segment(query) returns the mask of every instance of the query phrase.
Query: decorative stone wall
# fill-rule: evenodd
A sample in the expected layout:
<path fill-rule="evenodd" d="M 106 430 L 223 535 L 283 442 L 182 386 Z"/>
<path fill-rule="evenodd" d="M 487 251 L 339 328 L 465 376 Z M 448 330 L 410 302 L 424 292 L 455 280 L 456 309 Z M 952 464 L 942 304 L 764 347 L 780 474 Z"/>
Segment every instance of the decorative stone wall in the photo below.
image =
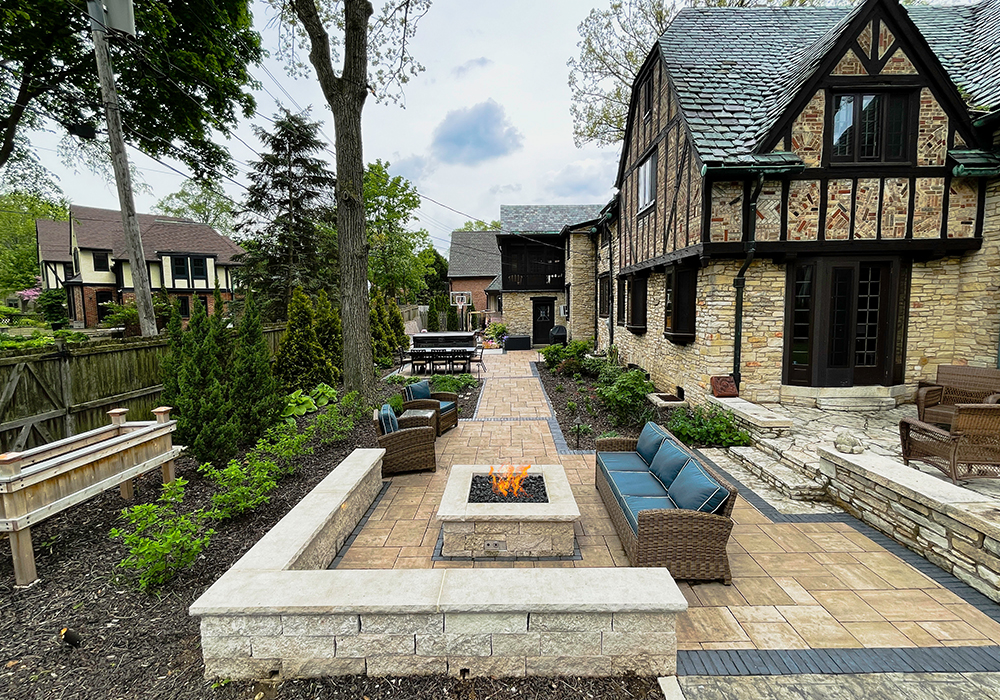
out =
<path fill-rule="evenodd" d="M 917 142 L 917 166 L 944 166 L 947 151 L 949 123 L 948 116 L 934 97 L 930 89 L 925 87 L 921 89 L 918 133 Z"/>
<path fill-rule="evenodd" d="M 907 227 L 909 204 L 909 181 L 905 178 L 887 178 L 883 181 L 881 238 L 905 238 Z"/>
<path fill-rule="evenodd" d="M 996 500 L 960 487 L 891 459 L 868 452 L 857 455 L 845 455 L 820 446 L 817 451 L 820 458 L 820 470 L 828 478 L 827 491 L 830 499 L 852 514 L 994 600 L 1000 602 L 1000 527 Z"/>
<path fill-rule="evenodd" d="M 610 314 L 606 317 L 598 317 L 597 327 L 596 350 L 606 352 L 611 343 L 611 329 L 615 321 L 615 304 L 616 282 L 613 275 L 610 279 Z M 597 267 L 598 275 L 610 272 L 610 257 L 613 244 L 605 246 L 598 242 L 597 257 Z M 611 231 L 611 240 L 615 241 L 617 234 L 617 224 L 612 224 Z"/>
<path fill-rule="evenodd" d="M 830 240 L 847 240 L 850 234 L 853 193 L 853 181 L 849 179 L 828 181 L 827 198 L 828 196 L 825 227 L 825 239 Z"/>
<path fill-rule="evenodd" d="M 867 75 L 867 71 L 853 49 L 849 49 L 842 57 L 831 73 L 831 75 L 840 76 L 850 76 Z"/>
<path fill-rule="evenodd" d="M 743 206 L 743 182 L 721 182 L 712 184 L 712 208 L 710 224 L 711 242 L 729 242 L 742 240 L 743 232 L 742 210 Z"/>
<path fill-rule="evenodd" d="M 783 215 L 782 202 L 782 183 L 777 181 L 764 181 L 757 203 L 757 219 L 755 235 L 757 241 L 780 241 L 781 223 Z"/>
<path fill-rule="evenodd" d="M 899 47 L 888 60 L 882 69 L 881 74 L 911 75 L 919 73 L 915 67 L 903 50 Z"/>
<path fill-rule="evenodd" d="M 788 213 L 788 240 L 816 240 L 818 236 L 820 199 L 822 195 L 820 189 L 818 181 L 808 180 L 795 180 L 790 183 Z"/>
<path fill-rule="evenodd" d="M 533 326 L 533 313 L 532 297 L 555 297 L 554 315 L 555 325 L 567 325 L 567 318 L 560 313 L 560 307 L 565 304 L 565 292 L 561 290 L 545 291 L 519 292 L 504 291 L 502 294 L 504 323 L 508 326 L 508 334 L 525 335 L 532 336 Z"/>
<path fill-rule="evenodd" d="M 596 297 L 595 256 L 594 243 L 589 233 L 573 233 L 568 236 L 566 275 L 566 280 L 570 288 L 568 331 L 568 339 L 589 340 L 595 337 Z"/>
<path fill-rule="evenodd" d="M 942 217 L 944 190 L 944 178 L 917 178 L 914 187 L 913 238 L 940 238 Z"/>
<path fill-rule="evenodd" d="M 877 239 L 879 211 L 880 189 L 880 180 L 876 178 L 860 178 L 858 182 L 855 209 L 855 239 Z"/>
<path fill-rule="evenodd" d="M 823 135 L 826 98 L 824 90 L 819 90 L 794 120 L 791 130 L 791 141 L 792 151 L 801 158 L 807 167 L 817 167 L 821 165 L 823 149 Z"/>

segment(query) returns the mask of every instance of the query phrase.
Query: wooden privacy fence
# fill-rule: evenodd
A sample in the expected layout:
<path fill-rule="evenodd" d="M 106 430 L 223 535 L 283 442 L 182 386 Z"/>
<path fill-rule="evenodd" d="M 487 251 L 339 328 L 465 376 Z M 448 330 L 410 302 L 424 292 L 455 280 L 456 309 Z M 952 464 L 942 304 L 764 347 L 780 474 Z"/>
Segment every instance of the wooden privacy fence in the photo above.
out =
<path fill-rule="evenodd" d="M 133 417 L 144 419 L 151 417 L 151 409 L 158 405 L 161 391 L 160 363 L 169 351 L 169 341 L 164 335 L 158 337 L 84 343 L 70 346 L 65 344 L 0 356 L 0 452 L 17 451 L 48 443 L 99 427 L 109 406 L 120 406 L 128 409 Z M 273 357 L 284 333 L 285 326 L 265 327 L 264 334 Z"/>
<path fill-rule="evenodd" d="M 172 434 L 177 422 L 169 419 L 170 407 L 153 409 L 157 420 L 150 422 L 125 422 L 126 409 L 115 409 L 109 412 L 113 424 L 23 452 L 0 454 L 0 532 L 5 532 L 10 539 L 16 585 L 28 585 L 37 578 L 31 538 L 31 527 L 110 488 L 120 485 L 122 497 L 130 501 L 133 496 L 133 479 L 157 467 L 161 467 L 164 484 L 174 479 L 173 460 L 180 454 L 181 448 L 172 446 Z"/>

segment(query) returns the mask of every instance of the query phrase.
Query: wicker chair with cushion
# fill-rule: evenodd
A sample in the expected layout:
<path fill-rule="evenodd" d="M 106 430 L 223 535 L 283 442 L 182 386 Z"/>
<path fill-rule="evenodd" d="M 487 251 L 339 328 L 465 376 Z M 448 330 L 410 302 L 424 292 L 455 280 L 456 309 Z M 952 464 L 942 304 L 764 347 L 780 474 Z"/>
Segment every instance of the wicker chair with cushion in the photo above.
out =
<path fill-rule="evenodd" d="M 450 392 L 432 392 L 429 385 L 428 381 L 424 380 L 404 387 L 403 392 L 403 410 L 417 409 L 430 410 L 435 410 L 437 418 L 437 434 L 441 435 L 444 431 L 456 426 L 458 421 L 457 394 Z"/>
<path fill-rule="evenodd" d="M 639 439 L 609 438 L 597 440 L 596 484 L 632 566 L 659 566 L 668 568 L 673 578 L 683 580 L 721 580 L 728 585 L 732 577 L 726 546 L 734 524 L 731 516 L 738 492 L 734 487 L 678 441 L 667 431 L 654 423 L 647 423 Z"/>
<path fill-rule="evenodd" d="M 923 461 L 939 469 L 956 483 L 970 478 L 1000 478 L 1000 404 L 958 404 L 954 406 L 955 412 L 949 432 L 932 424 L 911 418 L 903 418 L 899 423 L 903 461 L 908 465 L 911 460 Z"/>
<path fill-rule="evenodd" d="M 390 405 L 384 404 L 381 409 L 375 411 L 373 415 L 378 445 L 386 451 L 382 461 L 382 476 L 388 476 L 396 473 L 415 471 L 436 471 L 436 462 L 435 447 L 436 431 L 433 425 L 427 425 L 424 419 L 416 418 L 400 422 Z"/>
<path fill-rule="evenodd" d="M 946 365 L 938 365 L 935 383 L 918 387 L 916 398 L 919 421 L 950 426 L 955 415 L 955 405 L 962 403 L 997 403 L 1000 398 L 1000 369 Z"/>

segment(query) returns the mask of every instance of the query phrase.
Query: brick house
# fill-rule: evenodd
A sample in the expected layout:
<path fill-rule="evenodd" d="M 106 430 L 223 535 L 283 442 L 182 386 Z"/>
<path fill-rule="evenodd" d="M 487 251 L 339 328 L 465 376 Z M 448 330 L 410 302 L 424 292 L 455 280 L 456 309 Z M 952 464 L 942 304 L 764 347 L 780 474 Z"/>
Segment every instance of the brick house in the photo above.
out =
<path fill-rule="evenodd" d="M 503 320 L 510 334 L 531 335 L 533 344 L 547 344 L 549 332 L 554 325 L 566 326 L 571 317 L 570 304 L 577 304 L 572 278 L 567 278 L 567 256 L 577 249 L 576 237 L 590 239 L 592 229 L 602 216 L 603 205 L 500 205 L 501 231 L 495 234 L 501 258 L 500 291 L 503 308 Z M 593 273 L 583 278 L 579 274 L 582 318 L 593 319 Z M 592 273 L 593 255 L 591 250 L 588 270 Z"/>
<path fill-rule="evenodd" d="M 70 317 L 76 327 L 97 327 L 106 314 L 105 302 L 124 303 L 134 298 L 130 265 L 119 211 L 76 206 L 71 206 L 69 222 L 39 220 L 35 223 L 43 289 L 67 289 Z M 170 297 L 179 301 L 182 317 L 189 315 L 193 299 L 197 296 L 210 311 L 214 308 L 213 291 L 217 278 L 224 301 L 232 300 L 234 256 L 242 252 L 242 248 L 207 225 L 173 217 L 139 214 L 138 219 L 152 292 L 165 289 Z"/>
<path fill-rule="evenodd" d="M 606 210 L 613 217 L 595 244 L 598 346 L 616 345 L 623 361 L 644 367 L 661 390 L 681 388 L 696 402 L 709 394 L 711 375 L 734 375 L 745 399 L 864 410 L 897 405 L 941 363 L 993 366 L 997 362 L 1000 315 L 1000 0 L 962 6 L 901 6 L 894 0 L 867 0 L 852 8 L 796 7 L 682 9 L 655 45 L 635 79 L 617 181 L 619 200 Z"/>
<path fill-rule="evenodd" d="M 452 231 L 448 261 L 448 275 L 450 291 L 456 292 L 461 291 L 470 292 L 475 311 L 485 312 L 483 317 L 494 318 L 502 312 L 498 307 L 499 294 L 488 294 L 487 288 L 499 274 L 501 266 L 495 231 Z"/>

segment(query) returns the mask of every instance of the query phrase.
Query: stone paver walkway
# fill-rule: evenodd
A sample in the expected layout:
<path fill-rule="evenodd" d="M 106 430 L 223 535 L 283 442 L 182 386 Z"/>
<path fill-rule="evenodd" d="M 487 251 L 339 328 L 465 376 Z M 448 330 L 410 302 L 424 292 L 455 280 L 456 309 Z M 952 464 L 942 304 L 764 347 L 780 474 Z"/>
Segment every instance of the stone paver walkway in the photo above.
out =
<path fill-rule="evenodd" d="M 684 676 L 676 680 L 684 700 L 801 700 L 805 698 L 820 698 L 832 700 L 855 700 L 862 698 L 921 700 L 1000 700 L 1000 674 L 992 673 L 937 674 L 932 673 L 882 673 L 878 674 L 836 675 L 804 674 L 790 676 L 757 676 L 728 677 Z M 682 700 L 668 690 L 667 700 Z"/>
<path fill-rule="evenodd" d="M 602 567 L 629 565 L 594 483 L 594 455 L 559 454 L 547 421 L 549 410 L 540 382 L 533 376 L 530 363 L 538 358 L 534 351 L 489 356 L 484 388 L 476 416 L 463 417 L 456 428 L 437 439 L 438 472 L 395 475 L 380 502 L 340 563 L 339 568 Z M 679 584 L 691 607 L 678 621 L 679 650 L 890 648 L 1000 645 L 1000 623 L 860 532 L 835 507 L 784 501 L 782 512 L 804 512 L 820 522 L 774 522 L 742 497 L 733 512 L 736 523 L 730 545 L 733 586 L 717 583 Z M 441 524 L 434 516 L 452 464 L 499 464 L 505 462 L 563 464 L 582 514 L 575 531 L 583 559 L 572 561 L 444 561 L 433 558 Z M 705 451 L 736 478 L 748 483 L 721 451 Z M 758 483 L 748 484 L 771 504 L 781 503 L 783 497 Z M 858 418 L 844 413 L 844 423 Z"/>

